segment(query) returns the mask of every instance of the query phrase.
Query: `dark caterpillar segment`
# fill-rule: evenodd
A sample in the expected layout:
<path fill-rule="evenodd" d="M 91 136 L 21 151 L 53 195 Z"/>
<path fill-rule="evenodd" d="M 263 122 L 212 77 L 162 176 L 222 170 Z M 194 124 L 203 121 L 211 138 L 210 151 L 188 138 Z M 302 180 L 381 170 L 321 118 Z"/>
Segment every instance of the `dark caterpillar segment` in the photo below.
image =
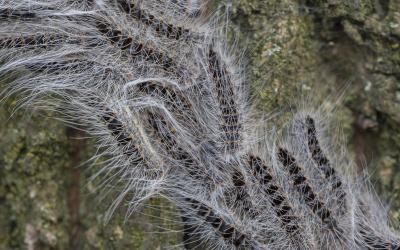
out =
<path fill-rule="evenodd" d="M 3 48 L 15 48 L 35 46 L 42 48 L 46 48 L 48 46 L 52 46 L 61 44 L 65 39 L 66 38 L 62 35 L 58 34 L 41 34 L 37 35 L 32 35 L 16 37 L 7 37 L 0 39 L 0 47 Z"/>
<path fill-rule="evenodd" d="M 178 40 L 183 37 L 187 39 L 193 37 L 190 33 L 192 33 L 189 30 L 182 27 L 178 27 L 156 18 L 155 16 L 141 9 L 130 0 L 117 0 L 118 4 L 121 10 L 122 10 L 133 18 L 138 20 L 144 24 L 149 26 L 157 32 L 160 36 L 164 36 L 168 38 Z"/>
<path fill-rule="evenodd" d="M 159 84 L 152 82 L 145 82 L 138 85 L 139 91 L 143 92 L 147 94 L 152 94 L 158 96 L 162 96 L 166 101 L 175 105 L 181 107 L 181 109 L 189 110 L 192 108 L 190 103 L 189 101 L 183 94 L 176 91 L 170 87 L 168 86 L 160 86 Z"/>
<path fill-rule="evenodd" d="M 234 187 L 234 191 L 231 193 L 234 194 L 233 203 L 236 208 L 240 207 L 245 211 L 247 216 L 253 218 L 259 214 L 259 212 L 254 208 L 253 203 L 249 194 L 248 194 L 246 185 L 245 178 L 242 173 L 236 170 L 233 174 L 232 176 L 232 180 Z"/>
<path fill-rule="evenodd" d="M 243 233 L 239 232 L 234 225 L 228 223 L 221 217 L 214 212 L 212 208 L 193 199 L 186 199 L 186 202 L 191 205 L 192 208 L 197 211 L 196 214 L 203 218 L 204 222 L 213 227 L 215 230 L 223 239 L 236 247 L 241 247 L 245 246 L 250 247 L 250 238 Z"/>
<path fill-rule="evenodd" d="M 294 185 L 296 189 L 302 196 L 306 204 L 316 216 L 320 218 L 323 223 L 329 226 L 330 230 L 336 227 L 336 222 L 331 215 L 331 211 L 327 208 L 325 204 L 317 198 L 317 196 L 308 183 L 307 179 L 302 172 L 303 172 L 300 166 L 298 166 L 294 157 L 285 149 L 279 148 L 278 154 L 278 158 L 285 170 L 289 173 Z"/>
<path fill-rule="evenodd" d="M 123 148 L 124 149 L 124 153 L 128 156 L 132 156 L 133 155 L 137 156 L 134 160 L 138 162 L 143 160 L 140 156 L 139 158 L 139 153 L 138 149 L 134 146 L 131 136 L 124 132 L 124 127 L 121 121 L 117 119 L 116 114 L 111 110 L 107 108 L 104 108 L 104 113 L 101 118 L 107 125 L 107 127 L 115 138 L 119 146 Z"/>
<path fill-rule="evenodd" d="M 244 187 L 246 183 L 245 184 L 245 180 L 243 174 L 238 171 L 235 171 L 232 177 L 232 180 L 235 187 L 240 188 Z"/>
<path fill-rule="evenodd" d="M 94 6 L 95 2 L 95 0 L 83 0 L 84 3 L 88 6 Z"/>
<path fill-rule="evenodd" d="M 329 164 L 329 160 L 327 158 L 324 154 L 319 144 L 318 137 L 317 139 L 316 133 L 316 129 L 314 120 L 309 116 L 307 116 L 306 119 L 307 130 L 308 140 L 308 146 L 312 155 L 313 160 L 320 166 L 327 165 Z M 333 174 L 335 170 L 326 170 L 325 174 L 328 175 Z"/>
<path fill-rule="evenodd" d="M 368 221 L 361 221 L 356 224 L 357 226 L 357 231 L 360 237 L 356 237 L 356 241 L 360 248 L 371 250 L 379 249 L 383 249 L 400 250 L 400 239 L 398 238 L 385 239 L 381 236 L 376 234 L 376 231 L 371 227 L 375 226 Z M 362 200 L 357 200 L 357 204 L 363 215 L 362 216 L 366 218 L 370 218 L 373 217 L 370 210 L 369 205 Z"/>
<path fill-rule="evenodd" d="M 332 188 L 333 190 L 337 190 L 342 187 L 342 182 L 340 178 L 336 173 L 335 169 L 331 166 L 329 160 L 323 152 L 316 134 L 316 128 L 314 118 L 313 120 L 310 116 L 306 116 L 306 121 L 308 141 L 308 147 L 311 153 L 313 161 L 318 165 L 324 174 L 325 178 L 329 178 L 333 181 Z M 339 197 L 341 199 L 345 198 L 345 194 L 343 190 L 339 190 Z"/>
<path fill-rule="evenodd" d="M 27 10 L 22 9 L 18 10 L 9 9 L 5 8 L 6 9 L 0 9 L 0 20 L 21 20 L 23 21 L 33 19 L 37 17 L 37 14 L 31 11 L 26 9 Z"/>
<path fill-rule="evenodd" d="M 193 107 L 187 96 L 184 93 L 169 86 L 163 86 L 154 82 L 143 82 L 145 83 L 138 84 L 136 89 L 134 91 L 135 94 L 142 93 L 146 95 L 156 96 L 157 97 L 162 98 L 168 108 L 169 108 L 180 118 L 184 119 L 194 126 L 199 127 L 198 121 L 196 117 L 193 113 Z"/>
<path fill-rule="evenodd" d="M 176 142 L 173 138 L 173 132 L 169 129 L 167 124 L 165 120 L 162 118 L 151 112 L 148 112 L 148 121 L 151 126 L 154 130 L 157 136 L 161 141 L 161 144 L 165 147 L 167 151 L 171 152 L 174 148 L 178 147 Z"/>
<path fill-rule="evenodd" d="M 360 230 L 360 236 L 361 234 L 362 241 L 358 243 L 360 247 L 370 250 L 382 249 L 393 250 L 400 250 L 400 242 L 396 241 L 390 242 L 381 238 L 373 233 L 373 231 Z"/>
<path fill-rule="evenodd" d="M 69 0 L 69 2 L 73 5 L 77 5 L 77 7 L 80 7 L 86 9 L 91 9 L 93 8 L 95 4 L 95 0 Z"/>
<path fill-rule="evenodd" d="M 189 172 L 192 176 L 198 176 L 198 173 L 192 168 L 195 164 L 195 160 L 182 148 L 178 144 L 175 140 L 173 136 L 174 130 L 163 118 L 156 114 L 148 111 L 148 121 L 155 133 L 155 138 L 158 138 L 163 146 L 173 159 L 180 161 L 188 168 Z"/>
<path fill-rule="evenodd" d="M 55 61 L 51 62 L 44 62 L 26 63 L 25 66 L 28 69 L 34 72 L 39 73 L 44 72 L 54 74 L 59 74 L 66 73 L 61 71 L 78 71 L 76 72 L 83 71 L 89 69 L 93 67 L 94 63 L 89 61 L 83 61 L 79 59 L 69 59 L 71 60 L 66 60 L 58 62 Z"/>
<path fill-rule="evenodd" d="M 53 11 L 57 9 L 47 6 L 47 7 L 35 8 L 22 8 L 18 9 L 2 8 L 0 10 L 0 21 L 30 21 L 35 20 L 39 18 L 41 18 L 56 17 L 51 13 L 40 13 L 40 11 Z"/>
<path fill-rule="evenodd" d="M 199 121 L 194 113 L 194 109 L 191 102 L 185 94 L 185 93 L 171 86 L 167 85 L 165 86 L 157 82 L 153 82 L 145 82 L 135 85 L 135 89 L 132 89 L 132 93 L 136 95 L 141 95 L 154 96 L 163 101 L 167 109 L 172 112 L 175 117 L 181 121 L 185 121 L 183 124 L 187 125 L 192 132 L 200 137 L 203 135 L 203 131 Z M 195 140 L 201 144 L 202 137 Z"/>
<path fill-rule="evenodd" d="M 116 46 L 123 51 L 127 51 L 132 58 L 136 58 L 140 56 L 148 61 L 155 62 L 162 65 L 162 68 L 167 71 L 173 71 L 177 68 L 175 63 L 173 59 L 151 47 L 147 46 L 142 43 L 136 42 L 133 38 L 128 35 L 123 34 L 122 30 L 114 29 L 110 28 L 107 24 L 103 23 L 98 23 L 97 26 L 99 32 L 106 36 L 112 44 Z"/>
<path fill-rule="evenodd" d="M 234 93 L 234 87 L 229 74 L 226 67 L 218 54 L 211 47 L 208 52 L 209 69 L 212 74 L 214 80 L 218 103 L 221 114 L 222 121 L 220 125 L 220 128 L 224 134 L 225 144 L 225 148 L 228 152 L 232 152 L 236 151 L 239 147 L 241 139 L 241 135 L 240 134 L 242 127 L 239 121 L 239 113 Z"/>
<path fill-rule="evenodd" d="M 74 45 L 83 45 L 89 48 L 94 48 L 99 44 L 95 40 L 91 40 L 84 38 L 84 34 L 81 34 L 80 37 L 69 37 L 65 35 L 56 33 L 42 33 L 44 34 L 24 35 L 17 37 L 6 37 L 0 38 L 0 48 L 25 48 L 32 49 L 37 48 L 46 49 L 65 44 Z"/>
<path fill-rule="evenodd" d="M 262 185 L 264 192 L 269 195 L 269 199 L 275 213 L 280 220 L 284 228 L 288 234 L 293 235 L 297 234 L 299 232 L 300 228 L 298 224 L 299 219 L 295 215 L 292 207 L 286 197 L 282 195 L 282 190 L 275 184 L 273 180 L 273 176 L 269 167 L 263 162 L 261 158 L 251 155 L 248 158 L 248 163 L 252 173 Z"/>

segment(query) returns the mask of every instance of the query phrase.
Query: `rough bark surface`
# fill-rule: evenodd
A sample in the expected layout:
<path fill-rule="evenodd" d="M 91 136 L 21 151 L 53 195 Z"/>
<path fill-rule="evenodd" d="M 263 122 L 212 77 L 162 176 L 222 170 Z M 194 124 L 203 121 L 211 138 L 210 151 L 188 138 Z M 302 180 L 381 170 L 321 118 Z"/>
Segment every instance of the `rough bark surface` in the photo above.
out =
<path fill-rule="evenodd" d="M 236 0 L 229 4 L 234 29 L 239 35 L 239 46 L 247 48 L 244 57 L 247 64 L 247 81 L 252 83 L 252 91 L 260 99 L 259 108 L 267 113 L 280 112 L 273 121 L 277 124 L 284 122 L 289 110 L 296 110 L 299 103 L 292 100 L 308 98 L 317 105 L 323 101 L 337 105 L 335 117 L 342 127 L 344 135 L 348 139 L 350 151 L 361 169 L 367 166 L 378 191 L 391 206 L 391 215 L 396 226 L 400 225 L 400 2 L 396 0 L 303 0 Z M 154 233 L 178 228 L 170 222 L 169 212 L 175 208 L 163 201 L 153 199 L 150 205 L 161 205 L 165 208 L 158 212 L 146 211 L 150 216 L 133 216 L 124 224 L 124 209 L 115 215 L 109 224 L 104 225 L 103 220 L 107 202 L 100 201 L 94 193 L 94 183 L 88 181 L 94 170 L 81 165 L 95 150 L 80 132 L 68 129 L 54 119 L 51 113 L 30 112 L 19 111 L 9 120 L 11 110 L 16 104 L 11 100 L 0 108 L 0 222 L 0 249 L 164 249 L 180 243 L 181 235 L 177 233 Z M 334 103 L 338 94 L 343 97 L 339 104 Z M 226 4 L 225 0 L 214 5 Z"/>

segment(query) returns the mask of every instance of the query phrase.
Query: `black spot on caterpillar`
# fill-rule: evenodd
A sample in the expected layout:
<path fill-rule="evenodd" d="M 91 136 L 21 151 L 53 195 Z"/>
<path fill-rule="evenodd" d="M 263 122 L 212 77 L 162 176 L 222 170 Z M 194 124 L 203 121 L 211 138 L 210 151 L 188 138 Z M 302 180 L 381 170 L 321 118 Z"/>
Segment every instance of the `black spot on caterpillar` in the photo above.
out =
<path fill-rule="evenodd" d="M 320 218 L 323 223 L 329 226 L 330 229 L 336 228 L 336 221 L 332 218 L 330 210 L 326 207 L 324 203 L 319 200 L 309 184 L 308 185 L 307 179 L 302 172 L 303 172 L 300 166 L 298 166 L 294 157 L 285 149 L 279 148 L 278 154 L 278 158 L 285 170 L 289 173 L 294 185 L 303 198 L 306 204 L 316 216 Z"/>
<path fill-rule="evenodd" d="M 299 219 L 294 214 L 293 209 L 290 204 L 286 197 L 282 194 L 282 190 L 274 183 L 273 178 L 271 171 L 267 165 L 258 157 L 250 155 L 248 158 L 248 164 L 253 175 L 262 185 L 264 192 L 269 195 L 269 199 L 271 203 L 271 205 L 277 216 L 281 221 L 284 228 L 288 234 L 293 235 L 299 232 L 300 228 L 298 224 Z"/>
<path fill-rule="evenodd" d="M 212 74 L 214 80 L 217 99 L 218 102 L 222 120 L 220 127 L 223 132 L 225 136 L 225 148 L 228 152 L 232 152 L 236 151 L 239 147 L 241 138 L 240 133 L 242 126 L 239 121 L 239 112 L 235 98 L 234 91 L 234 87 L 229 74 L 226 67 L 218 54 L 211 48 L 209 48 L 208 55 L 209 65 L 209 69 Z"/>
<path fill-rule="evenodd" d="M 232 178 L 233 183 L 235 187 L 243 187 L 245 186 L 245 182 L 243 174 L 238 171 L 235 171 Z"/>

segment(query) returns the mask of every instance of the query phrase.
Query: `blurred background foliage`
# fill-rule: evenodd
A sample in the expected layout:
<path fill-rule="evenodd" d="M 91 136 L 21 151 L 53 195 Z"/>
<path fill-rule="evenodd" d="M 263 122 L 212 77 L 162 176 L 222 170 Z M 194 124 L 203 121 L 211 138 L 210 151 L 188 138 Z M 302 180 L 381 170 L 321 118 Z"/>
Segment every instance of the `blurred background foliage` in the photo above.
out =
<path fill-rule="evenodd" d="M 254 95 L 258 100 L 258 108 L 267 115 L 276 112 L 280 114 L 271 120 L 275 124 L 284 123 L 287 111 L 298 109 L 295 101 L 307 97 L 316 105 L 327 103 L 336 106 L 334 118 L 341 125 L 351 155 L 360 169 L 368 168 L 372 182 L 383 199 L 390 207 L 390 214 L 394 227 L 399 227 L 400 221 L 400 0 L 390 0 L 211 0 L 209 8 L 211 13 L 220 8 L 228 8 L 231 15 L 231 30 L 238 42 L 238 47 L 245 49 L 243 59 L 248 82 Z M 108 224 L 104 225 L 104 216 L 109 200 L 102 201 L 95 194 L 96 180 L 88 180 L 94 170 L 84 163 L 94 152 L 91 141 L 86 139 L 81 132 L 67 128 L 49 113 L 20 110 L 11 116 L 15 101 L 11 99 L 0 107 L 0 249 L 166 249 L 180 244 L 181 233 L 165 233 L 171 230 L 178 232 L 181 227 L 174 221 L 179 220 L 171 215 L 175 208 L 164 201 L 156 199 L 150 201 L 149 206 L 163 208 L 158 210 L 146 208 L 143 213 L 132 216 L 124 222 L 124 206 L 120 209 Z"/>

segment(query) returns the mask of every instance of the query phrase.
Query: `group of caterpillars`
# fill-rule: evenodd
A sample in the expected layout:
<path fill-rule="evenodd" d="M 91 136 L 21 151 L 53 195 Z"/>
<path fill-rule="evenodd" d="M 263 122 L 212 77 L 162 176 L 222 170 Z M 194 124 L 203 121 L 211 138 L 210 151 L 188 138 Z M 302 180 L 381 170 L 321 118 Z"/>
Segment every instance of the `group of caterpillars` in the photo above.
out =
<path fill-rule="evenodd" d="M 100 143 L 113 160 L 101 171 L 113 173 L 116 184 L 123 186 L 118 201 L 122 201 L 125 194 L 132 192 L 135 196 L 130 202 L 135 209 L 148 198 L 161 194 L 177 205 L 184 223 L 184 244 L 185 248 L 245 249 L 400 249 L 399 237 L 382 218 L 373 196 L 343 172 L 352 165 L 340 159 L 332 152 L 333 148 L 320 142 L 323 132 L 318 126 L 321 122 L 319 113 L 305 112 L 293 116 L 287 137 L 281 138 L 265 133 L 264 138 L 251 131 L 252 116 L 243 84 L 241 72 L 229 50 L 225 36 L 214 20 L 204 21 L 206 2 L 185 0 L 52 0 L 23 0 L 18 5 L 10 0 L 1 0 L 0 5 L 0 21 L 5 28 L 18 27 L 12 32 L 0 32 L 0 75 L 10 81 L 9 93 L 19 92 L 28 93 L 30 104 L 35 105 L 35 99 L 55 98 L 62 103 L 58 108 L 67 120 L 88 129 L 88 133 L 99 138 Z"/>

